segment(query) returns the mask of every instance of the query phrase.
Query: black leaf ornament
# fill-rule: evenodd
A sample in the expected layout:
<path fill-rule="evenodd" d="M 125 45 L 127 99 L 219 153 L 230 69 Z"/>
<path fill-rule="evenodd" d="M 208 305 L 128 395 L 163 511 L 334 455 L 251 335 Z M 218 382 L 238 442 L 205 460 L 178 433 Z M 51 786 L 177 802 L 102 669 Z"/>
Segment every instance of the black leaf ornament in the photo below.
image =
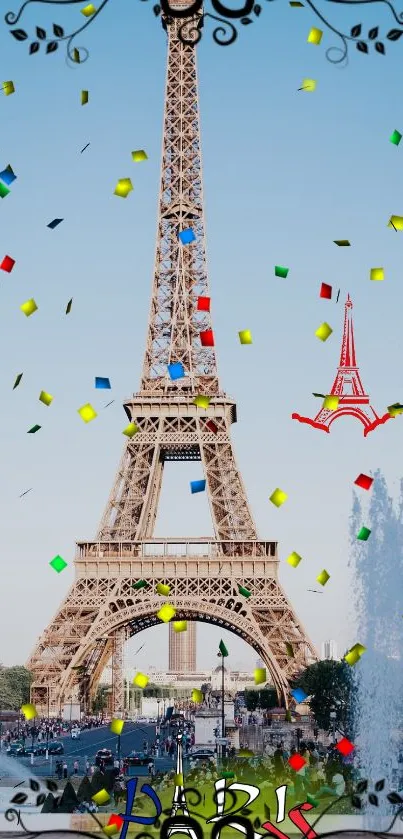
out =
<path fill-rule="evenodd" d="M 377 27 L 370 29 L 368 33 L 368 36 L 370 40 L 374 40 L 378 37 L 379 28 Z"/>
<path fill-rule="evenodd" d="M 46 38 L 46 31 L 43 29 L 39 27 L 36 27 L 36 34 L 39 40 L 45 40 Z"/>
<path fill-rule="evenodd" d="M 403 34 L 403 30 L 402 30 L 393 29 L 388 32 L 387 37 L 389 40 L 393 41 L 397 41 Z"/>
<path fill-rule="evenodd" d="M 358 41 L 356 45 L 358 51 L 365 53 L 368 53 L 368 47 L 366 43 L 361 41 Z"/>
<path fill-rule="evenodd" d="M 253 8 L 253 11 L 257 17 L 260 15 L 261 11 L 261 7 L 259 4 L 255 4 Z"/>
<path fill-rule="evenodd" d="M 14 30 L 10 30 L 12 34 L 17 41 L 23 41 L 27 39 L 28 37 L 27 33 L 23 30 L 21 29 L 18 29 Z"/>
<path fill-rule="evenodd" d="M 46 53 L 51 53 L 55 52 L 58 48 L 58 44 L 56 41 L 52 41 L 50 42 L 49 42 L 46 49 Z"/>
<path fill-rule="evenodd" d="M 384 44 L 380 42 L 376 42 L 375 46 L 375 50 L 379 53 L 384 55 L 385 53 L 385 49 Z"/>
<path fill-rule="evenodd" d="M 362 805 L 362 802 L 359 796 L 354 795 L 351 800 L 352 806 L 357 809 L 361 809 Z"/>
<path fill-rule="evenodd" d="M 53 24 L 53 32 L 55 36 L 60 38 L 64 36 L 64 31 L 62 27 L 56 24 Z"/>
<path fill-rule="evenodd" d="M 383 790 L 385 786 L 385 779 L 383 779 L 375 783 L 375 791 L 377 791 L 378 792 Z"/>
<path fill-rule="evenodd" d="M 379 805 L 378 798 L 374 793 L 370 793 L 368 797 L 369 803 L 372 805 L 377 806 Z"/>
<path fill-rule="evenodd" d="M 362 28 L 361 24 L 355 26 L 351 29 L 351 33 L 350 33 L 353 38 L 356 38 L 360 36 L 362 29 Z"/>
<path fill-rule="evenodd" d="M 38 52 L 40 48 L 40 46 L 39 42 L 32 42 L 30 46 L 29 53 L 30 55 L 34 54 Z"/>
<path fill-rule="evenodd" d="M 355 792 L 359 794 L 361 794 L 367 791 L 368 785 L 368 781 L 366 780 L 361 780 L 357 785 Z"/>

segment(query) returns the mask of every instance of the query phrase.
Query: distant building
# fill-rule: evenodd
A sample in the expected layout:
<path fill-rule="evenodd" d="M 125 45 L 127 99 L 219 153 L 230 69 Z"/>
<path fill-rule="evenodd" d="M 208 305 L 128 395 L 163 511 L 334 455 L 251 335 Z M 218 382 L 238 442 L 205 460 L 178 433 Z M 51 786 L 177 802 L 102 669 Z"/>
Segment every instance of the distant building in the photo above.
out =
<path fill-rule="evenodd" d="M 338 660 L 338 653 L 337 642 L 333 640 L 327 640 L 322 642 L 321 649 L 321 660 Z"/>

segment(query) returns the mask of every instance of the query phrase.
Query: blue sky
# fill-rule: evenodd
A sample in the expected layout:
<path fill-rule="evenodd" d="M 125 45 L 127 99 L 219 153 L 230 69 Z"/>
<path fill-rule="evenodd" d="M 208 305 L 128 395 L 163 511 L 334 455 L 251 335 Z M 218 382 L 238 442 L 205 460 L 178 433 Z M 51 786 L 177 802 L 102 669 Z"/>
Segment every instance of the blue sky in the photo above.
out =
<path fill-rule="evenodd" d="M 208 262 L 219 371 L 223 386 L 238 402 L 238 423 L 233 428 L 234 447 L 261 538 L 279 541 L 280 579 L 315 644 L 332 637 L 343 647 L 356 642 L 349 592 L 354 583 L 348 572 L 348 523 L 355 477 L 381 467 L 393 492 L 401 473 L 401 417 L 363 438 L 362 425 L 350 418 L 336 422 L 329 436 L 290 420 L 293 410 L 313 417 L 319 406 L 312 393 L 330 390 L 339 358 L 345 296 L 352 294 L 357 356 L 363 382 L 378 413 L 401 398 L 402 235 L 386 227 L 391 214 L 403 215 L 402 179 L 403 151 L 387 139 L 395 128 L 403 132 L 400 84 L 401 42 L 388 44 L 386 56 L 352 53 L 346 69 L 328 63 L 324 50 L 338 42 L 326 29 L 320 47 L 305 43 L 311 26 L 319 25 L 309 8 L 295 9 L 278 0 L 265 4 L 258 20 L 242 30 L 236 43 L 226 49 L 213 43 L 210 20 L 198 51 Z M 111 488 L 124 441 L 121 432 L 127 421 L 120 402 L 138 388 L 144 350 L 154 256 L 166 55 L 165 35 L 149 3 L 112 0 L 76 44 L 88 46 L 91 58 L 82 66 L 67 67 L 63 54 L 27 56 L 27 45 L 17 43 L 0 23 L 2 76 L 15 82 L 16 94 L 1 98 L 1 169 L 10 163 L 18 177 L 0 207 L 2 251 L 17 260 L 13 272 L 0 277 L 0 378 L 2 401 L 0 420 L 0 488 L 2 548 L 1 660 L 6 664 L 23 662 L 73 581 L 74 540 L 94 537 Z M 189 481 L 203 477 L 200 464 L 167 464 L 156 535 L 213 535 L 206 495 L 190 496 Z M 80 6 L 32 5 L 18 25 L 28 30 L 55 22 L 71 30 L 81 24 Z M 347 29 L 359 22 L 386 31 L 396 24 L 378 4 L 352 11 L 327 3 L 328 18 Z M 145 641 L 145 649 L 135 660 L 136 667 L 166 666 L 167 630 L 159 627 L 133 640 L 127 657 Z M 200 628 L 198 667 L 214 666 L 217 630 Z M 257 655 L 229 635 L 230 665 L 252 668 Z M 117 179 L 131 176 L 135 189 L 125 201 L 112 195 Z M 76 410 L 87 401 L 100 411 L 97 420 L 85 426 Z M 341 289 L 339 303 L 319 299 L 321 281 Z M 320 596 L 308 592 L 323 567 L 332 577 Z M 277 486 L 289 493 L 288 502 L 278 510 L 267 499 Z M 27 320 L 18 307 L 33 296 L 40 309 Z M 60 553 L 70 566 L 58 576 L 47 563 Z M 324 320 L 335 330 L 324 344 L 313 333 Z M 109 376 L 112 392 L 94 391 L 94 376 Z M 315 93 L 296 92 L 305 77 L 318 80 Z M 237 338 L 239 329 L 251 329 L 254 344 L 242 347 Z M 145 148 L 149 160 L 141 165 L 131 162 L 131 150 Z M 370 283 L 369 269 L 384 266 L 386 281 Z M 305 559 L 295 571 L 284 562 L 292 550 Z M 37 401 L 41 389 L 55 396 L 49 409 Z M 289 266 L 287 280 L 274 277 L 274 264 Z M 89 89 L 90 104 L 80 107 L 80 89 Z M 54 232 L 45 226 L 56 216 L 65 220 Z M 350 239 L 352 248 L 337 249 L 333 239 Z M 25 433 L 35 422 L 44 426 L 35 436 Z M 12 392 L 15 375 L 25 373 L 20 387 Z M 63 313 L 71 296 L 74 306 L 68 318 Z"/>

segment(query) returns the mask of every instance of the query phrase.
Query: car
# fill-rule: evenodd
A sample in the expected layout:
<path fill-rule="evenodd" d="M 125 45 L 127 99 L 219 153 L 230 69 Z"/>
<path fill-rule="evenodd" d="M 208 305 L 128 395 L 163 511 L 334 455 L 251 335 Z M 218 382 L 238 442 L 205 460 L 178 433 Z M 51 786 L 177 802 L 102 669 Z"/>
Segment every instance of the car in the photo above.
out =
<path fill-rule="evenodd" d="M 144 717 L 137 717 L 136 721 L 139 725 L 140 724 L 144 725 L 148 723 L 148 719 Z"/>
<path fill-rule="evenodd" d="M 114 759 L 112 751 L 109 749 L 104 748 L 97 751 L 95 758 L 95 766 L 101 766 L 102 764 L 107 765 L 113 765 Z"/>
<path fill-rule="evenodd" d="M 71 739 L 79 739 L 81 734 L 81 732 L 80 728 L 76 727 L 73 727 L 71 730 Z"/>
<path fill-rule="evenodd" d="M 6 751 L 7 756 L 11 757 L 14 756 L 22 756 L 24 753 L 24 748 L 22 744 L 20 743 L 10 743 L 7 748 Z"/>
<path fill-rule="evenodd" d="M 192 763 L 196 764 L 202 762 L 212 763 L 216 764 L 216 756 L 213 750 L 207 749 L 201 749 L 193 752 L 189 754 L 189 758 L 191 765 Z"/>
<path fill-rule="evenodd" d="M 133 751 L 129 753 L 126 759 L 129 766 L 147 766 L 150 762 L 154 763 L 153 758 L 149 755 L 147 755 L 143 752 L 139 752 Z"/>

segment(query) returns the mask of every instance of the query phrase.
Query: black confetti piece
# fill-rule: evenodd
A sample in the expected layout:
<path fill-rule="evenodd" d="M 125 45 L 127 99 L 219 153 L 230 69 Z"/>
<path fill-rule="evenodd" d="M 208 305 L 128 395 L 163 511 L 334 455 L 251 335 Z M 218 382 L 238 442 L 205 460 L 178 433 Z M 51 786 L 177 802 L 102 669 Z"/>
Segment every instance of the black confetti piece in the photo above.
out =
<path fill-rule="evenodd" d="M 379 53 L 384 55 L 385 53 L 385 48 L 382 42 L 376 42 L 375 46 L 375 50 Z"/>
<path fill-rule="evenodd" d="M 361 41 L 356 44 L 357 50 L 364 53 L 368 53 L 368 47 L 366 43 Z"/>
<path fill-rule="evenodd" d="M 58 43 L 55 41 L 53 41 L 48 43 L 46 51 L 47 54 L 55 52 L 58 48 Z"/>
<path fill-rule="evenodd" d="M 379 805 L 378 798 L 375 794 L 371 793 L 370 793 L 368 797 L 369 803 L 372 805 L 377 806 Z"/>
<path fill-rule="evenodd" d="M 355 26 L 351 29 L 351 33 L 350 33 L 353 38 L 359 37 L 361 33 L 362 29 L 362 28 L 361 24 Z"/>
<path fill-rule="evenodd" d="M 246 817 L 247 817 L 253 812 L 251 809 L 247 808 L 243 808 L 241 814 L 242 815 Z"/>
<path fill-rule="evenodd" d="M 362 805 L 361 799 L 358 796 L 354 795 L 351 800 L 352 806 L 357 809 L 361 809 Z"/>
<path fill-rule="evenodd" d="M 377 791 L 378 792 L 383 790 L 385 786 L 385 779 L 383 779 L 375 783 L 375 791 Z"/>
<path fill-rule="evenodd" d="M 30 44 L 29 54 L 34 54 L 38 52 L 40 48 L 40 46 L 39 42 L 34 42 Z"/>
<path fill-rule="evenodd" d="M 403 30 L 402 30 L 393 29 L 388 32 L 387 37 L 389 40 L 393 41 L 397 41 L 403 34 Z"/>
<path fill-rule="evenodd" d="M 36 27 L 36 33 L 37 37 L 41 40 L 45 40 L 46 38 L 46 31 L 43 29 L 39 27 Z"/>
<path fill-rule="evenodd" d="M 40 790 L 40 786 L 39 782 L 33 779 L 30 779 L 29 782 L 30 787 L 32 791 L 37 792 Z"/>
<path fill-rule="evenodd" d="M 368 786 L 368 782 L 367 780 L 363 780 L 358 783 L 355 791 L 357 794 L 361 794 L 367 791 Z"/>
<path fill-rule="evenodd" d="M 399 794 L 395 792 L 392 792 L 387 795 L 387 800 L 392 804 L 403 804 L 403 799 Z"/>
<path fill-rule="evenodd" d="M 368 33 L 368 36 L 370 40 L 374 40 L 376 39 L 378 35 L 379 29 L 378 27 L 373 27 L 375 28 L 370 29 Z"/>
<path fill-rule="evenodd" d="M 28 797 L 26 794 L 22 793 L 18 793 L 11 799 L 11 803 L 21 805 L 25 803 L 27 801 Z"/>
<path fill-rule="evenodd" d="M 264 804 L 264 808 L 265 818 L 268 820 L 270 820 L 271 815 L 270 811 L 270 807 L 265 803 Z"/>
<path fill-rule="evenodd" d="M 53 32 L 56 37 L 62 38 L 64 35 L 64 31 L 62 27 L 56 24 L 53 24 Z"/>
<path fill-rule="evenodd" d="M 261 823 L 259 817 L 256 817 L 255 821 L 254 821 L 253 825 L 255 829 L 259 829 L 261 827 Z"/>
<path fill-rule="evenodd" d="M 15 39 L 19 41 L 23 41 L 27 39 L 28 37 L 27 33 L 23 30 L 21 29 L 18 29 L 14 30 L 10 30 Z"/>

